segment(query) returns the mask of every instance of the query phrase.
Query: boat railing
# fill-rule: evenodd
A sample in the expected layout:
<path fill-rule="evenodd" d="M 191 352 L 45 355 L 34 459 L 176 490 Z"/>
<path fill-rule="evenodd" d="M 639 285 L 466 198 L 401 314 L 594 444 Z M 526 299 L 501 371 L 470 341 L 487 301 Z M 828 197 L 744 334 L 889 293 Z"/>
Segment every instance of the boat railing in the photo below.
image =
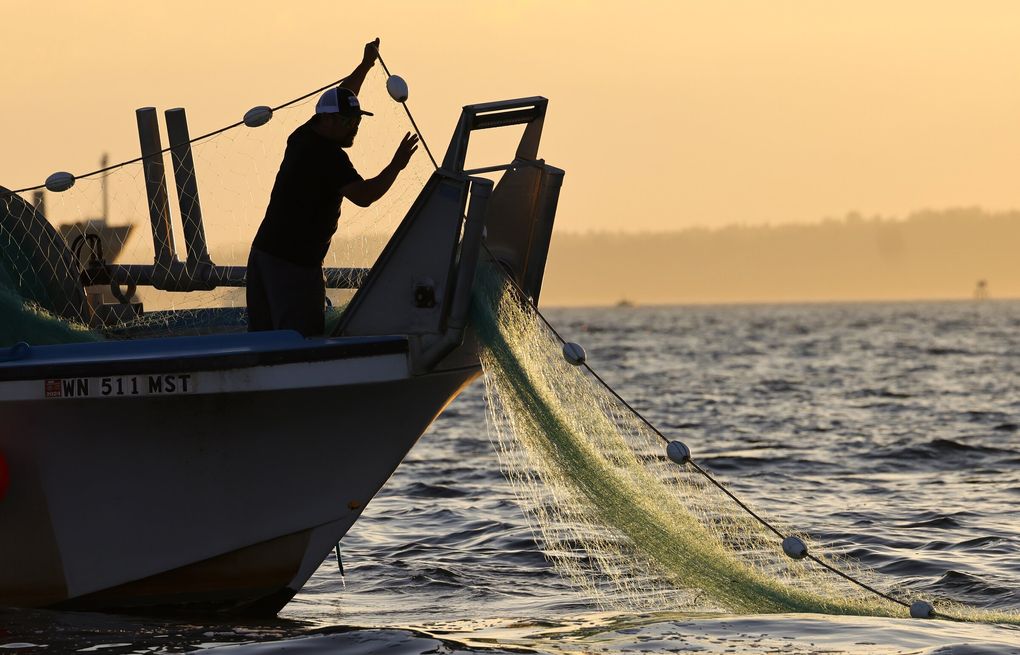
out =
<path fill-rule="evenodd" d="M 116 284 L 152 286 L 169 291 L 186 291 L 205 290 L 221 287 L 244 287 L 246 283 L 246 266 L 226 265 L 210 265 L 194 271 L 188 271 L 184 262 L 176 261 L 167 266 L 136 264 L 111 264 L 103 262 L 92 262 L 84 268 L 81 275 L 82 284 L 86 286 Z M 358 289 L 368 273 L 370 268 L 360 267 L 330 267 L 323 269 L 327 288 L 336 289 Z"/>
<path fill-rule="evenodd" d="M 548 101 L 545 97 L 535 96 L 524 98 L 468 105 L 464 107 L 440 170 L 451 175 L 475 176 L 502 171 L 502 175 L 487 204 L 484 217 L 486 254 L 499 262 L 514 277 L 516 284 L 536 302 L 540 293 L 564 171 L 548 164 L 538 156 Z M 512 162 L 469 169 L 464 169 L 472 131 L 525 124 Z"/>
<path fill-rule="evenodd" d="M 547 104 L 546 98 L 534 97 L 465 106 L 445 157 L 394 234 L 352 300 L 333 335 L 408 334 L 413 371 L 429 371 L 464 342 L 476 267 L 481 257 L 498 260 L 533 297 L 538 297 L 563 171 L 538 160 L 538 150 Z M 464 168 L 472 131 L 525 124 L 514 158 L 508 163 L 471 169 Z M 494 172 L 503 172 L 497 184 L 482 175 Z"/>

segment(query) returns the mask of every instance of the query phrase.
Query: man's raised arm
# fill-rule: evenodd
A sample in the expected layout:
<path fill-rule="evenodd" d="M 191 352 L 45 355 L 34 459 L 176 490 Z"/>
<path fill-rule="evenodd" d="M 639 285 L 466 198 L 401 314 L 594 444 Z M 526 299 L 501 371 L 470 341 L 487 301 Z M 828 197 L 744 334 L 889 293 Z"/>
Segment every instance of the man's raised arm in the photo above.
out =
<path fill-rule="evenodd" d="M 356 95 L 360 94 L 360 89 L 368 72 L 372 67 L 378 55 L 378 48 L 381 40 L 377 37 L 374 41 L 367 43 L 364 48 L 363 60 L 350 74 L 340 81 L 339 86 L 349 89 Z"/>
<path fill-rule="evenodd" d="M 391 162 L 376 177 L 348 184 L 341 189 L 341 194 L 359 207 L 368 207 L 383 196 L 391 187 L 400 171 L 406 167 L 411 157 L 417 149 L 418 136 L 407 133 L 399 144 Z"/>

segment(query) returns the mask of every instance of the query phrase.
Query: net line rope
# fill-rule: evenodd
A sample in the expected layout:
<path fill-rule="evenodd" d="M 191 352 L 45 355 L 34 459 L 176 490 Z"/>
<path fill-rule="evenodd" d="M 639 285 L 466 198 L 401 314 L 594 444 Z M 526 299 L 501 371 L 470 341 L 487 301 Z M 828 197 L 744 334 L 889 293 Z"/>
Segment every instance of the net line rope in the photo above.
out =
<path fill-rule="evenodd" d="M 424 138 L 411 112 L 406 103 L 406 99 L 399 103 L 403 108 L 430 159 L 434 167 L 438 170 L 439 166 L 432 152 Z M 383 59 L 377 47 L 375 47 L 376 55 L 387 77 L 391 77 L 390 72 Z"/>
<path fill-rule="evenodd" d="M 691 467 L 732 500 L 749 515 L 781 539 L 785 539 L 787 535 L 784 534 L 756 512 L 691 458 L 687 461 Z M 671 440 L 625 399 L 586 362 L 580 364 L 610 393 L 665 443 L 669 444 Z M 911 605 L 877 589 L 836 568 L 809 552 L 804 556 L 829 571 L 860 587 L 889 601 L 907 608 Z M 566 344 L 565 340 L 533 303 L 514 278 L 503 269 L 504 275 L 520 297 L 561 343 Z M 485 249 L 492 256 L 494 255 L 483 242 Z"/>
<path fill-rule="evenodd" d="M 756 512 L 692 459 L 687 462 L 701 475 L 731 499 L 750 516 L 781 539 L 787 536 Z M 910 604 L 873 587 L 840 570 L 808 552 L 805 557 L 827 570 L 864 589 L 890 602 L 909 608 Z M 629 411 L 666 443 L 671 440 L 625 399 L 610 385 L 586 362 L 581 362 L 585 369 Z M 517 294 L 560 342 L 566 345 L 566 341 L 542 313 L 509 272 L 500 267 L 501 271 Z M 405 100 L 401 103 L 413 127 L 430 158 L 434 167 L 438 170 L 438 165 Z M 498 261 L 483 240 L 482 246 L 494 261 Z M 388 78 L 390 73 L 379 53 L 378 57 Z M 950 618 L 942 614 L 938 616 Z"/>
<path fill-rule="evenodd" d="M 337 85 L 347 78 L 342 78 L 331 83 L 309 92 L 301 96 L 270 108 L 271 112 L 275 112 L 307 99 Z M 142 161 L 148 156 L 139 156 L 139 157 L 114 164 L 80 175 L 75 176 L 75 180 L 92 177 Z M 191 138 L 187 143 L 192 144 L 218 135 L 243 125 L 245 121 L 241 120 L 199 136 Z M 13 195 L 45 188 L 46 183 L 36 185 L 0 193 L 0 200 Z M 156 153 L 152 153 L 151 157 L 156 154 L 163 155 L 171 151 L 173 147 L 169 145 Z"/>

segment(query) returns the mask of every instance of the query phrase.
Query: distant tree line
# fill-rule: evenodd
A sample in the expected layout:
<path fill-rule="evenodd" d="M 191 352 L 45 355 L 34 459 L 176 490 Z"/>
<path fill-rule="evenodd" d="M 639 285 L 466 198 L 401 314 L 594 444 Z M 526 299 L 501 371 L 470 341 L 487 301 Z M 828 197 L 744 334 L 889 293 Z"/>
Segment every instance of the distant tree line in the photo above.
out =
<path fill-rule="evenodd" d="M 543 294 L 543 304 L 612 304 L 624 299 L 640 303 L 769 302 L 972 298 L 979 280 L 985 280 L 989 297 L 1020 297 L 1020 268 L 1016 253 L 1020 246 L 1020 211 L 991 212 L 976 207 L 918 211 L 903 219 L 863 216 L 856 213 L 811 224 L 733 225 L 717 229 L 700 228 L 658 233 L 554 233 Z"/>

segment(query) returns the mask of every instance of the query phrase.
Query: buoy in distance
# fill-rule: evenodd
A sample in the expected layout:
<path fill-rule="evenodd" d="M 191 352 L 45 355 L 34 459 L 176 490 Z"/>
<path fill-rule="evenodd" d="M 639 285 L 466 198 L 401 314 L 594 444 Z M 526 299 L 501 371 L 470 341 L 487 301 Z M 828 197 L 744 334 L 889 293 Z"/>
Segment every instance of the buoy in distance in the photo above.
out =
<path fill-rule="evenodd" d="M 924 618 L 922 619 L 932 618 L 935 612 L 933 606 L 926 601 L 919 600 L 912 603 L 910 607 L 910 616 L 913 618 Z"/>
<path fill-rule="evenodd" d="M 687 464 L 691 458 L 691 450 L 682 442 L 673 440 L 669 443 L 666 450 L 668 456 L 670 460 L 680 465 Z"/>
<path fill-rule="evenodd" d="M 564 359 L 569 363 L 575 366 L 579 366 L 586 361 L 586 353 L 582 346 L 576 343 L 568 342 L 563 345 L 562 351 Z"/>
<path fill-rule="evenodd" d="M 799 560 L 805 558 L 808 553 L 807 545 L 799 538 L 795 536 L 787 536 L 782 542 L 782 547 L 785 554 L 792 559 Z"/>
<path fill-rule="evenodd" d="M 271 108 L 267 106 L 256 106 L 247 111 L 244 115 L 243 120 L 245 125 L 252 128 L 261 126 L 267 123 L 273 117 L 273 112 Z"/>
<path fill-rule="evenodd" d="M 387 90 L 392 99 L 400 103 L 405 102 L 408 98 L 408 86 L 404 79 L 396 75 L 390 75 L 387 80 L 386 85 Z"/>
<path fill-rule="evenodd" d="M 68 172 L 62 171 L 51 174 L 46 180 L 45 185 L 46 189 L 52 192 L 59 192 L 66 191 L 75 185 L 75 176 Z"/>

